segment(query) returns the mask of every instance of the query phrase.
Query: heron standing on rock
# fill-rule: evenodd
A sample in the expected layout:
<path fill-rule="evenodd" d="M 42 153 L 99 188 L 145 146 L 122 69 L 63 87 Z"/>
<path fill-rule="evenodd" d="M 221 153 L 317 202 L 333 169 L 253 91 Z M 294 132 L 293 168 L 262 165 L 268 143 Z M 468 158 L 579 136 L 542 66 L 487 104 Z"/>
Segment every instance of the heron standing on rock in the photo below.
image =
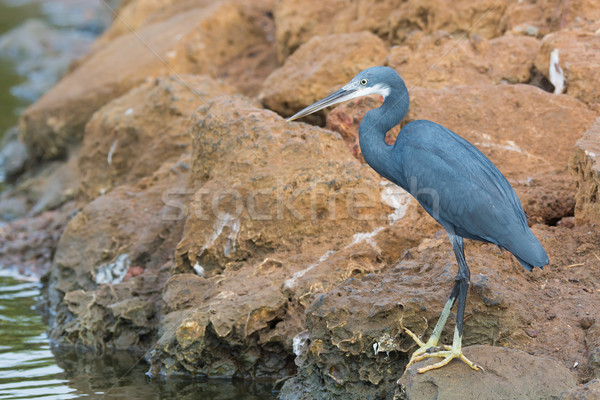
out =
<path fill-rule="evenodd" d="M 359 142 L 364 159 L 379 174 L 409 192 L 434 219 L 446 230 L 458 263 L 458 271 L 452 291 L 429 340 L 425 343 L 406 328 L 406 332 L 420 345 L 413 354 L 408 366 L 429 357 L 442 357 L 442 361 L 418 370 L 421 373 L 444 366 L 455 358 L 459 358 L 476 371 L 479 367 L 462 354 L 462 334 L 464 313 L 470 274 L 464 255 L 463 238 L 492 243 L 511 252 L 526 270 L 530 271 L 535 267 L 541 268 L 549 262 L 546 252 L 527 224 L 526 217 L 516 193 L 506 179 L 491 161 L 473 145 L 447 128 L 428 120 L 416 120 L 403 127 L 393 146 L 385 143 L 385 134 L 402 120 L 410 107 L 407 86 L 393 68 L 379 66 L 363 70 L 341 89 L 305 108 L 288 119 L 292 121 L 332 105 L 355 98 L 377 93 L 385 99 L 381 106 L 368 112 L 362 120 L 359 130 Z M 452 346 L 437 347 L 440 336 L 451 309 L 457 301 L 456 324 Z"/>

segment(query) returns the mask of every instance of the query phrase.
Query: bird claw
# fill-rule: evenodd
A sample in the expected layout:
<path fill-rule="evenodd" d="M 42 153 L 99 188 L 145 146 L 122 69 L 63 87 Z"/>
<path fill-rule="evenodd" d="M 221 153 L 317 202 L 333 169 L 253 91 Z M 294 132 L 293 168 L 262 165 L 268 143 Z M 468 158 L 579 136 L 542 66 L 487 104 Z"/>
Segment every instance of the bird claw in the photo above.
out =
<path fill-rule="evenodd" d="M 440 368 L 448 364 L 451 360 L 456 359 L 460 359 L 466 364 L 474 370 L 479 370 L 480 367 L 466 358 L 460 349 L 449 348 L 451 349 L 444 351 L 439 351 L 431 353 L 426 353 L 419 355 L 411 360 L 412 363 L 417 362 L 423 360 L 427 358 L 436 357 L 440 357 L 444 358 L 440 362 L 430 365 L 418 369 L 418 373 L 423 373 L 431 370 Z"/>
<path fill-rule="evenodd" d="M 418 349 L 414 351 L 409 362 L 405 368 L 408 368 L 418 361 L 433 357 L 440 357 L 444 359 L 437 363 L 418 369 L 418 373 L 422 373 L 445 366 L 453 359 L 457 358 L 461 360 L 474 370 L 478 370 L 481 368 L 469 360 L 464 356 L 461 349 L 446 345 L 437 346 L 437 341 L 433 337 L 426 343 L 409 330 L 404 328 L 405 332 L 419 345 Z"/>
<path fill-rule="evenodd" d="M 403 328 L 406 333 L 416 342 L 419 347 L 418 349 L 414 351 L 408 364 L 407 368 L 409 367 L 417 361 L 419 361 L 415 359 L 423 354 L 435 352 L 439 349 L 451 350 L 451 347 L 446 345 L 441 346 L 437 346 L 437 340 L 433 337 L 429 339 L 427 343 L 423 342 L 419 337 L 408 329 L 407 328 Z"/>

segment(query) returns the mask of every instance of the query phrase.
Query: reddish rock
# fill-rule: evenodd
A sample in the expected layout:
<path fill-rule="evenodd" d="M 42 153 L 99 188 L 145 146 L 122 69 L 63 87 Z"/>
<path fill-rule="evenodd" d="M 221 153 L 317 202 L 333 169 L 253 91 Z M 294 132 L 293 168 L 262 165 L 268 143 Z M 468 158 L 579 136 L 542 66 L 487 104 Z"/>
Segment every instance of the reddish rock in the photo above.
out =
<path fill-rule="evenodd" d="M 308 332 L 298 335 L 299 355 L 296 361 L 299 371 L 296 378 L 288 383 L 281 393 L 282 398 L 307 399 L 306 395 L 293 395 L 309 392 L 312 399 L 343 398 L 381 398 L 395 390 L 397 378 L 402 375 L 410 353 L 417 346 L 401 329 L 405 326 L 424 338 L 428 338 L 450 291 L 456 271 L 454 255 L 444 234 L 422 240 L 420 245 L 410 249 L 399 263 L 383 263 L 378 272 L 351 277 L 324 293 L 315 293 L 306 315 Z M 471 270 L 471 284 L 466 310 L 463 345 L 481 344 L 506 347 L 527 352 L 537 357 L 530 357 L 516 351 L 495 348 L 471 354 L 467 348 L 467 354 L 474 362 L 483 364 L 492 387 L 497 385 L 501 392 L 509 389 L 496 378 L 513 374 L 515 360 L 533 364 L 544 363 L 550 370 L 540 374 L 555 381 L 557 386 L 546 385 L 555 397 L 576 384 L 573 374 L 563 372 L 574 365 L 586 362 L 586 344 L 589 336 L 577 325 L 580 317 L 599 305 L 598 286 L 594 277 L 600 267 L 593 250 L 600 239 L 597 234 L 590 236 L 587 229 L 562 230 L 537 226 L 533 231 L 548 251 L 551 262 L 543 271 L 526 272 L 508 252 L 502 252 L 492 246 L 469 241 L 466 248 L 467 260 Z M 416 379 L 413 394 L 420 391 L 418 382 L 429 379 L 443 379 L 435 385 L 441 393 L 449 393 L 455 385 L 453 375 L 474 373 L 463 364 L 456 361 L 438 371 L 436 377 L 425 374 L 415 377 L 414 370 L 409 370 L 408 375 Z M 442 335 L 442 343 L 450 344 L 453 336 L 454 322 L 452 316 Z M 544 386 L 513 379 L 511 385 L 514 389 L 523 383 L 530 390 L 543 391 Z M 381 239 L 386 235 L 385 231 L 374 240 L 382 255 L 391 250 Z M 554 357 L 558 362 L 541 361 L 537 356 Z M 583 243 L 589 243 L 579 254 L 576 250 Z M 472 390 L 485 390 L 479 382 Z M 548 312 L 552 313 L 553 319 L 547 319 Z"/>
<path fill-rule="evenodd" d="M 175 5 L 181 0 L 130 0 L 120 5 L 116 11 L 119 17 L 115 19 L 111 25 L 97 38 L 94 44 L 94 48 L 100 48 L 106 45 L 113 40 L 132 31 L 137 31 L 143 26 L 148 24 L 148 20 L 156 16 L 158 17 L 173 9 Z M 163 16 L 162 20 L 166 19 Z"/>
<path fill-rule="evenodd" d="M 261 263 L 265 257 L 281 253 L 297 253 L 299 258 L 288 266 L 292 271 L 301 265 L 313 262 L 329 249 L 349 243 L 354 233 L 369 232 L 387 221 L 388 208 L 379 202 L 380 192 L 380 179 L 370 168 L 361 165 L 347 153 L 342 140 L 332 132 L 296 123 L 288 123 L 275 113 L 257 108 L 254 104 L 238 97 L 222 97 L 198 109 L 193 135 L 192 198 L 184 234 L 177 251 L 177 270 L 188 271 L 198 263 L 208 277 L 240 264 Z"/>
<path fill-rule="evenodd" d="M 549 77 L 550 56 L 553 50 L 558 49 L 559 53 L 559 64 L 564 73 L 568 94 L 588 104 L 600 103 L 600 91 L 595 83 L 600 81 L 600 72 L 598 68 L 600 61 L 600 34 L 577 30 L 564 30 L 547 35 L 542 41 L 542 46 L 535 62 L 536 68 L 547 77 Z M 598 17 L 600 19 L 600 7 L 598 7 Z"/>
<path fill-rule="evenodd" d="M 125 184 L 134 184 L 142 178 L 151 175 L 165 162 L 177 160 L 182 153 L 191 153 L 191 142 L 188 131 L 190 117 L 198 106 L 219 95 L 232 93 L 233 89 L 220 81 L 206 76 L 180 75 L 176 77 L 161 77 L 145 83 L 124 95 L 110 102 L 93 115 L 86 127 L 85 136 L 79 160 L 79 167 L 82 176 L 80 192 L 86 199 L 91 200 L 115 187 Z"/>
<path fill-rule="evenodd" d="M 140 266 L 133 266 L 128 269 L 126 274 L 124 278 L 124 280 L 126 280 L 133 277 L 138 276 L 144 273 L 144 268 Z"/>
<path fill-rule="evenodd" d="M 135 185 L 123 185 L 86 205 L 68 224 L 58 244 L 49 278 L 50 286 L 49 299 L 53 317 L 50 321 L 50 336 L 61 343 L 87 347 L 99 350 L 104 348 L 140 350 L 150 345 L 156 325 L 154 319 L 160 307 L 160 296 L 165 279 L 164 274 L 170 269 L 162 267 L 172 259 L 175 246 L 180 237 L 184 222 L 177 208 L 173 208 L 172 204 L 184 204 L 181 198 L 165 197 L 165 193 L 184 191 L 189 171 L 180 167 L 181 163 L 189 163 L 189 157 L 176 162 L 164 165 L 151 176 L 142 179 Z M 132 265 L 144 265 L 144 273 L 126 280 L 126 275 Z"/>
<path fill-rule="evenodd" d="M 599 201 L 600 181 L 600 119 L 596 119 L 595 123 L 588 129 L 580 139 L 576 142 L 575 151 L 570 161 L 570 168 L 577 186 L 575 212 L 576 221 L 596 224 L 600 223 L 600 205 Z"/>
<path fill-rule="evenodd" d="M 383 2 L 372 0 L 365 2 L 348 3 L 344 0 L 299 2 L 291 0 L 284 0 L 277 3 L 274 14 L 277 28 L 277 44 L 280 62 L 284 60 L 297 49 L 316 35 L 352 32 L 368 30 L 387 40 L 391 44 L 398 44 L 410 33 L 416 30 L 432 33 L 441 30 L 454 34 L 467 32 L 490 38 L 499 34 L 498 25 L 506 8 L 506 4 L 489 0 L 465 1 L 432 0 L 427 2 L 412 0 L 406 1 L 396 0 Z"/>
<path fill-rule="evenodd" d="M 34 158 L 53 158 L 63 155 L 69 145 L 77 143 L 81 140 L 84 125 L 94 112 L 109 101 L 121 95 L 150 77 L 166 74 L 180 74 L 185 73 L 208 74 L 216 77 L 228 70 L 221 71 L 221 67 L 235 64 L 238 57 L 248 57 L 247 51 L 254 49 L 257 43 L 266 40 L 264 31 L 247 19 L 238 6 L 231 3 L 212 3 L 207 7 L 188 10 L 163 21 L 142 27 L 137 32 L 123 35 L 89 55 L 38 101 L 24 112 L 20 122 L 21 137 Z M 257 70 L 250 68 L 241 75 L 230 77 L 232 81 L 244 83 Z"/>
<path fill-rule="evenodd" d="M 152 359 L 154 373 L 187 373 L 244 377 L 283 376 L 293 369 L 292 338 L 303 329 L 303 311 L 317 294 L 331 289 L 349 276 L 363 276 L 380 268 L 382 260 L 391 261 L 431 231 L 430 225 L 422 223 L 425 214 L 401 194 L 395 195 L 370 169 L 359 164 L 346 150 L 342 140 L 331 132 L 297 123 L 287 123 L 274 113 L 259 109 L 253 104 L 239 97 L 223 97 L 199 109 L 194 132 L 193 193 L 182 241 L 178 245 L 175 273 L 165 292 L 165 314 L 161 321 L 161 336 Z M 207 289 L 192 289 L 183 277 L 194 271 L 204 277 L 195 279 L 197 285 Z M 231 347 L 246 342 L 241 357 L 218 349 Z M 375 241 L 390 248 L 383 254 Z M 398 222 L 390 226 L 390 212 Z M 230 132 L 245 132 L 235 136 Z"/>
<path fill-rule="evenodd" d="M 588 25 L 593 21 L 597 21 L 600 17 L 600 8 L 595 0 L 574 0 L 557 2 L 552 0 L 524 0 L 526 1 L 508 2 L 505 15 L 500 24 L 500 31 L 512 34 L 524 34 L 542 37 L 549 33 L 569 27 L 584 27 Z"/>
<path fill-rule="evenodd" d="M 399 381 L 400 387 L 398 391 L 404 399 L 424 400 L 445 399 L 451 400 L 474 399 L 490 400 L 499 399 L 513 400 L 526 399 L 543 399 L 556 398 L 563 392 L 575 386 L 577 382 L 575 374 L 555 360 L 549 358 L 533 356 L 525 352 L 500 347 L 478 346 L 464 348 L 465 355 L 471 359 L 476 359 L 482 370 L 478 371 L 469 370 L 467 366 L 454 360 L 446 368 L 434 370 L 425 374 L 418 374 L 417 369 L 439 360 L 429 359 L 423 362 L 416 363 L 408 369 Z"/>
<path fill-rule="evenodd" d="M 382 64 L 387 54 L 387 50 L 381 39 L 369 32 L 316 36 L 303 45 L 294 55 L 288 58 L 283 66 L 275 71 L 265 80 L 259 97 L 265 106 L 284 116 L 290 116 L 301 109 L 324 97 L 337 88 L 348 81 L 359 72 L 368 67 Z"/>
<path fill-rule="evenodd" d="M 485 382 L 505 391 L 499 376 L 510 380 L 512 388 L 557 397 L 556 385 L 573 386 L 571 374 L 538 357 L 552 357 L 584 379 L 597 375 L 598 333 L 593 318 L 600 306 L 598 281 L 600 236 L 585 223 L 595 215 L 593 137 L 587 134 L 571 163 L 579 185 L 578 204 L 586 204 L 573 224 L 574 185 L 566 170 L 575 142 L 598 114 L 580 101 L 570 85 L 568 95 L 554 96 L 527 85 L 501 85 L 529 81 L 539 40 L 525 37 L 495 37 L 507 31 L 541 36 L 558 22 L 594 33 L 592 0 L 574 0 L 555 5 L 550 1 L 497 4 L 490 0 L 326 2 L 257 1 L 131 0 L 124 3 L 120 19 L 56 87 L 24 114 L 21 132 L 36 160 L 71 153 L 67 162 L 56 163 L 13 187 L 15 211 L 38 215 L 3 227 L 0 250 L 11 263 L 34 257 L 48 264 L 72 198 L 79 201 L 80 212 L 70 221 L 58 245 L 49 279 L 51 338 L 60 344 L 104 350 L 119 349 L 147 354 L 154 373 L 256 378 L 296 376 L 285 393 L 296 398 L 391 398 L 414 344 L 401 330 L 402 325 L 428 337 L 452 286 L 457 265 L 444 231 L 406 194 L 385 181 L 357 159 L 356 133 L 363 113 L 381 103 L 379 98 L 362 99 L 334 110 L 327 125 L 341 134 L 299 123 L 289 123 L 253 101 L 237 96 L 216 77 L 252 96 L 262 87 L 264 104 L 287 116 L 338 88 L 363 67 L 385 63 L 389 45 L 395 45 L 388 62 L 405 75 L 409 86 L 433 65 L 421 88 L 411 90 L 413 104 L 407 120 L 427 118 L 447 126 L 477 145 L 498 165 L 518 191 L 532 222 L 559 223 L 556 227 L 537 225 L 533 227 L 552 260 L 545 270 L 526 273 L 512 256 L 490 245 L 467 243 L 467 257 L 472 273 L 464 337 L 465 345 L 507 346 L 533 355 L 489 347 L 469 355 L 489 371 Z M 462 364 L 454 361 L 426 385 L 429 390 L 477 390 L 482 382 L 469 383 Z M 562 32 L 555 34 L 575 41 L 579 59 L 594 60 L 580 48 L 594 46 L 593 37 Z M 560 58 L 565 71 L 593 82 L 594 76 L 586 66 L 569 69 L 566 43 Z M 444 343 L 452 341 L 453 317 L 441 336 Z M 136 35 L 144 39 L 169 66 L 140 44 Z M 197 90 L 194 94 L 172 76 L 175 72 Z M 263 82 L 277 66 L 277 51 L 286 64 Z M 542 369 L 545 381 L 528 382 Z M 585 386 L 564 393 L 578 396 Z M 73 148 L 84 137 L 80 154 Z"/>
<path fill-rule="evenodd" d="M 531 72 L 540 45 L 537 39 L 523 36 L 511 37 L 506 36 L 489 40 L 479 36 L 471 37 L 466 40 L 462 38 L 456 39 L 443 31 L 433 35 L 425 35 L 419 31 L 410 35 L 403 44 L 391 48 L 388 65 L 396 69 L 403 78 L 410 89 L 415 86 L 438 89 L 459 85 L 497 84 L 502 82 L 517 83 L 527 83 L 531 78 Z"/>

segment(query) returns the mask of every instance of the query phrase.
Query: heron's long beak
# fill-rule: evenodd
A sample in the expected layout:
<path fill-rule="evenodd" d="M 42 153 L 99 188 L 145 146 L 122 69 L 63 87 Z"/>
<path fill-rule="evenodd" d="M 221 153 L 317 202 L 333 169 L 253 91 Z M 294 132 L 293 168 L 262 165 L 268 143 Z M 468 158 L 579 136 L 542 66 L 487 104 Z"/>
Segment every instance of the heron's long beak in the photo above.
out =
<path fill-rule="evenodd" d="M 305 108 L 286 120 L 288 121 L 292 121 L 313 113 L 330 106 L 339 103 L 349 100 L 355 97 L 356 89 L 350 89 L 348 90 L 343 88 Z"/>

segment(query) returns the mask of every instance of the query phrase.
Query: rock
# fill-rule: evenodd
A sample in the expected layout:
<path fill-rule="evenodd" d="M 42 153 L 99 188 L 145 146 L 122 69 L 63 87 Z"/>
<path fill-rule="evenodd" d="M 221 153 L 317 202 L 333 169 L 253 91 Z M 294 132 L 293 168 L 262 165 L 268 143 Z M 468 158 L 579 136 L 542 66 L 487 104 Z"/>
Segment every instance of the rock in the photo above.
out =
<path fill-rule="evenodd" d="M 36 215 L 45 211 L 58 209 L 67 202 L 74 199 L 79 183 L 79 175 L 77 167 L 78 151 L 74 150 L 70 158 L 65 161 L 54 161 L 46 163 L 42 168 L 38 168 L 24 173 L 0 195 L 0 201 L 4 206 L 11 219 Z"/>
<path fill-rule="evenodd" d="M 431 35 L 415 32 L 409 36 L 402 45 L 392 47 L 387 65 L 396 69 L 410 88 L 416 86 L 437 89 L 459 85 L 497 84 L 502 82 L 517 83 L 525 83 L 531 80 L 531 72 L 540 44 L 535 38 L 521 36 L 511 37 L 505 36 L 489 40 L 479 36 L 474 36 L 467 40 L 454 38 L 447 33 L 441 32 Z"/>
<path fill-rule="evenodd" d="M 232 269 L 237 262 L 249 263 L 262 262 L 265 257 L 282 253 L 294 253 L 304 248 L 306 252 L 289 267 L 293 268 L 316 259 L 334 244 L 348 244 L 355 233 L 370 231 L 387 220 L 386 206 L 376 201 L 380 195 L 380 179 L 367 166 L 362 166 L 347 153 L 340 137 L 331 132 L 295 123 L 290 125 L 274 113 L 257 108 L 255 104 L 238 97 L 223 97 L 199 108 L 193 130 L 193 147 L 192 184 L 194 192 L 184 234 L 177 251 L 177 271 L 190 272 L 197 263 L 202 267 L 207 277 L 220 273 L 229 265 Z M 327 243 L 326 248 L 305 248 L 313 239 L 317 243 Z M 358 196 L 363 203 L 355 204 L 348 196 Z"/>
<path fill-rule="evenodd" d="M 231 94 L 237 91 L 254 97 L 262 89 L 262 103 L 287 116 L 334 90 L 366 66 L 389 63 L 406 75 L 413 102 L 408 121 L 423 117 L 444 124 L 476 144 L 499 166 L 517 190 L 551 262 L 545 269 L 526 273 L 512 255 L 486 244 L 468 242 L 466 252 L 472 275 L 463 344 L 493 346 L 471 356 L 490 370 L 483 378 L 502 387 L 502 376 L 515 388 L 553 397 L 576 387 L 572 374 L 554 366 L 558 362 L 587 379 L 596 373 L 597 333 L 593 320 L 600 305 L 597 289 L 599 232 L 572 218 L 576 187 L 566 170 L 576 141 L 597 116 L 597 106 L 539 90 L 541 75 L 532 68 L 540 43 L 537 38 L 562 18 L 585 33 L 597 25 L 575 12 L 580 8 L 594 16 L 588 0 L 574 0 L 557 5 L 541 0 L 538 15 L 530 2 L 499 4 L 492 1 L 390 1 L 297 3 L 286 0 L 241 1 L 129 0 L 123 3 L 120 18 L 95 46 L 92 53 L 72 66 L 71 72 L 21 119 L 22 139 L 32 154 L 32 165 L 0 199 L 0 209 L 27 218 L 0 226 L 0 258 L 15 265 L 53 264 L 47 278 L 51 340 L 60 346 L 100 351 L 127 350 L 147 357 L 153 375 L 184 375 L 255 379 L 288 378 L 280 395 L 285 398 L 392 398 L 415 343 L 402 332 L 403 325 L 428 338 L 453 284 L 457 264 L 444 231 L 405 192 L 388 183 L 360 161 L 356 140 L 357 127 L 366 110 L 381 103 L 377 97 L 354 102 L 330 112 L 327 130 L 300 123 L 288 123 L 254 99 Z M 438 374 L 463 371 L 451 384 L 456 389 L 467 382 L 460 362 L 454 362 Z M 444 68 L 433 69 L 420 88 L 410 82 L 436 62 Z M 454 314 L 442 334 L 443 344 L 452 341 Z M 34 162 L 64 155 L 63 161 Z M 277 53 L 285 63 L 278 71 Z M 140 36 L 156 53 L 140 44 Z"/>
<path fill-rule="evenodd" d="M 324 97 L 344 84 L 365 68 L 383 63 L 387 54 L 387 50 L 381 39 L 369 32 L 358 32 L 360 33 L 338 34 L 313 37 L 292 56 L 288 58 L 283 66 L 275 71 L 265 80 L 259 97 L 265 106 L 284 116 L 290 116 L 303 108 Z"/>
<path fill-rule="evenodd" d="M 214 289 L 215 285 L 210 281 L 195 274 L 178 274 L 171 277 L 166 285 L 162 299 L 163 302 L 162 311 L 165 314 L 193 307 L 198 304 L 205 301 L 214 294 Z"/>
<path fill-rule="evenodd" d="M 51 267 L 55 249 L 66 224 L 76 209 L 73 203 L 69 202 L 57 210 L 43 212 L 35 216 L 18 215 L 19 219 L 0 225 L 0 270 L 9 270 L 17 275 L 37 279 L 48 273 Z M 6 207 L 5 201 L 19 200 L 13 197 L 0 202 L 0 207 Z M 3 208 L 2 218 L 6 220 L 6 210 Z"/>
<path fill-rule="evenodd" d="M 397 378 L 402 374 L 410 353 L 417 346 L 401 329 L 407 327 L 423 338 L 429 337 L 452 286 L 456 269 L 454 255 L 444 233 L 439 233 L 420 240 L 420 244 L 404 252 L 398 263 L 384 261 L 375 273 L 359 273 L 323 292 L 313 294 L 306 314 L 307 338 L 297 359 L 298 375 L 283 387 L 281 394 L 282 399 L 325 399 L 335 397 L 368 399 L 391 398 Z M 492 246 L 468 241 L 466 251 L 471 274 L 471 285 L 466 308 L 463 346 L 478 344 L 509 347 L 539 356 L 553 356 L 566 366 L 585 363 L 586 331 L 577 328 L 579 319 L 600 300 L 594 294 L 597 259 L 593 245 L 579 252 L 578 261 L 589 268 L 567 267 L 580 241 L 596 242 L 598 235 L 591 239 L 585 227 L 566 230 L 536 226 L 534 232 L 548 251 L 551 262 L 543 271 L 526 272 L 508 252 L 500 252 Z M 384 230 L 372 239 L 382 258 L 398 245 L 385 240 L 389 230 Z M 453 313 L 442 335 L 442 343 L 451 344 L 455 317 Z M 363 265 L 374 260 L 375 255 L 365 254 Z M 548 312 L 554 315 L 548 320 Z"/>
<path fill-rule="evenodd" d="M 347 153 L 340 137 L 328 131 L 297 123 L 289 124 L 274 113 L 258 108 L 253 102 L 237 97 L 219 97 L 198 110 L 193 131 L 192 197 L 182 240 L 178 246 L 175 274 L 202 274 L 195 280 L 212 289 L 181 292 L 168 288 L 170 312 L 161 319 L 160 338 L 152 357 L 153 373 L 185 373 L 237 377 L 285 376 L 293 371 L 292 338 L 302 329 L 302 309 L 314 292 L 333 286 L 350 273 L 360 274 L 374 266 L 360 264 L 360 256 L 350 266 L 343 255 L 335 263 L 335 249 L 349 255 L 347 248 L 364 249 L 371 255 L 377 254 L 368 243 L 368 233 L 389 223 L 387 215 L 392 208 L 378 202 L 381 190 L 379 180 L 373 172 L 360 164 Z M 360 208 L 355 208 L 348 196 L 361 194 Z M 176 287 L 182 279 L 175 276 L 169 282 Z M 341 187 L 348 191 L 346 196 L 340 193 Z"/>
<path fill-rule="evenodd" d="M 0 182 L 4 182 L 7 180 L 13 180 L 23 171 L 28 160 L 29 159 L 27 149 L 18 139 L 18 130 L 14 128 L 8 130 L 4 135 L 0 144 Z"/>
<path fill-rule="evenodd" d="M 189 163 L 189 158 L 184 155 L 181 159 L 164 165 L 152 175 L 142 179 L 134 185 L 123 185 L 87 204 L 68 224 L 59 241 L 49 279 L 49 300 L 52 317 L 49 322 L 51 337 L 62 345 L 82 346 L 94 349 L 114 349 L 145 350 L 152 343 L 157 323 L 154 319 L 161 305 L 160 295 L 167 278 L 175 247 L 180 237 L 184 222 L 181 215 L 173 212 L 172 204 L 180 204 L 171 199 L 168 205 L 163 200 L 164 193 L 175 188 L 185 188 L 189 170 L 179 168 L 181 163 Z M 129 270 L 141 265 L 145 271 L 127 279 Z M 120 307 L 114 305 L 127 300 Z"/>
<path fill-rule="evenodd" d="M 173 9 L 172 6 L 179 1 L 175 0 L 132 0 L 124 3 L 118 9 L 119 18 L 116 18 L 113 22 L 97 39 L 94 44 L 94 49 L 99 49 L 115 39 L 132 31 L 137 31 L 143 26 L 148 24 L 150 19 L 156 22 L 157 19 L 165 20 L 160 16 Z M 171 16 L 170 12 L 166 19 Z"/>
<path fill-rule="evenodd" d="M 83 1 L 75 0 L 57 0 L 49 3 L 42 0 L 25 0 L 25 2 L 38 3 L 42 11 L 54 25 L 64 28 L 73 28 L 80 31 L 89 32 L 97 34 L 103 31 L 111 22 L 114 17 L 113 12 L 123 0 L 87 0 Z"/>
<path fill-rule="evenodd" d="M 501 21 L 499 28 L 508 35 L 531 35 L 542 37 L 552 32 L 569 27 L 583 28 L 600 18 L 600 10 L 597 4 L 594 0 L 574 0 L 567 2 L 562 2 L 558 3 L 551 0 L 543 0 L 539 1 L 530 1 L 512 2 L 508 3 L 505 14 Z"/>
<path fill-rule="evenodd" d="M 600 324 L 595 322 L 586 332 L 585 340 L 587 351 L 587 364 L 586 366 L 588 371 L 593 378 L 600 378 Z"/>
<path fill-rule="evenodd" d="M 571 389 L 561 394 L 558 400 L 592 400 L 600 398 L 600 379 L 594 379 L 586 384 L 576 388 Z"/>
<path fill-rule="evenodd" d="M 0 196 L 0 220 L 4 222 L 12 221 L 26 216 L 29 209 L 27 199 L 22 196 Z"/>
<path fill-rule="evenodd" d="M 560 66 L 564 72 L 568 94 L 588 104 L 600 103 L 600 94 L 595 85 L 590 83 L 600 81 L 600 73 L 597 67 L 600 62 L 600 34 L 576 30 L 564 30 L 548 34 L 542 41 L 540 52 L 535 61 L 536 68 L 549 78 L 550 55 L 556 48 L 559 52 Z M 598 18 L 600 18 L 600 8 L 598 8 Z"/>
<path fill-rule="evenodd" d="M 506 8 L 505 4 L 486 0 L 449 2 L 442 0 L 434 0 L 427 2 L 413 0 L 405 1 L 371 1 L 359 3 L 350 3 L 341 0 L 324 2 L 315 1 L 300 3 L 290 0 L 284 0 L 277 3 L 274 14 L 277 28 L 277 42 L 279 58 L 282 62 L 304 43 L 308 42 L 314 36 L 335 33 L 355 32 L 368 30 L 387 40 L 391 44 L 399 44 L 411 31 L 418 30 L 428 33 L 444 30 L 451 34 L 467 32 L 490 38 L 498 34 L 498 25 Z"/>
<path fill-rule="evenodd" d="M 233 93 L 233 89 L 220 81 L 206 76 L 180 75 L 176 77 L 161 77 L 145 83 L 122 96 L 110 102 L 94 114 L 87 125 L 79 162 L 82 178 L 80 192 L 87 199 L 93 199 L 115 187 L 126 184 L 134 184 L 143 177 L 150 176 L 165 162 L 177 160 L 183 152 L 191 153 L 191 144 L 188 130 L 190 117 L 198 106 L 213 97 L 224 94 Z"/>
<path fill-rule="evenodd" d="M 574 186 L 566 170 L 573 145 L 594 120 L 594 112 L 584 104 L 567 96 L 555 96 L 528 85 L 507 85 L 485 86 L 458 87 L 434 90 L 415 87 L 411 91 L 411 105 L 404 123 L 419 119 L 428 119 L 447 127 L 471 142 L 492 160 L 507 178 L 518 194 L 524 207 L 532 222 L 542 222 L 554 224 L 563 217 L 572 215 Z M 356 143 L 359 124 L 366 111 L 381 104 L 372 100 L 358 99 L 338 106 L 328 116 L 328 126 L 342 134 L 353 151 L 358 154 Z M 531 120 L 532 113 L 539 117 Z M 529 120 L 529 124 L 522 124 L 523 120 Z"/>
<path fill-rule="evenodd" d="M 237 57 L 246 57 L 249 50 L 264 38 L 264 31 L 249 21 L 233 3 L 215 3 L 203 8 L 195 8 L 178 14 L 167 20 L 144 26 L 136 32 L 121 36 L 88 56 L 72 71 L 38 101 L 24 112 L 20 122 L 21 137 L 34 159 L 46 159 L 58 157 L 64 154 L 68 146 L 81 141 L 84 126 L 92 114 L 103 105 L 143 82 L 146 78 L 166 74 L 180 74 L 187 73 L 208 74 L 215 77 L 228 71 L 224 66 L 235 64 Z M 230 79 L 241 83 L 256 71 L 251 68 Z"/>
<path fill-rule="evenodd" d="M 10 59 L 14 64 L 18 74 L 26 77 L 26 81 L 11 88 L 11 94 L 29 103 L 36 100 L 49 90 L 66 71 L 72 61 L 85 55 L 89 50 L 95 36 L 90 33 L 77 30 L 67 30 L 53 27 L 46 22 L 35 19 L 30 19 L 12 30 L 0 36 L 0 57 Z"/>
<path fill-rule="evenodd" d="M 600 117 L 593 124 L 576 143 L 575 151 L 570 161 L 570 168 L 577 187 L 575 211 L 575 217 L 578 222 L 588 222 L 594 224 L 600 223 L 600 205 L 598 202 L 598 190 L 600 183 Z"/>
<path fill-rule="evenodd" d="M 399 381 L 400 387 L 395 398 L 416 400 L 435 399 L 498 399 L 556 399 L 564 391 L 576 385 L 577 380 L 574 374 L 555 360 L 544 357 L 536 357 L 524 352 L 500 347 L 480 346 L 464 347 L 464 355 L 482 367 L 482 371 L 473 371 L 459 361 L 452 361 L 447 367 L 422 374 L 417 373 L 417 369 L 438 361 L 434 359 L 416 363 L 407 370 Z"/>
<path fill-rule="evenodd" d="M 316 381 L 324 379 L 325 398 L 339 396 L 351 398 L 376 398 L 392 391 L 397 378 L 401 376 L 407 361 L 407 355 L 414 345 L 412 339 L 403 333 L 402 327 L 406 327 L 421 335 L 428 336 L 449 293 L 454 279 L 454 259 L 446 240 L 442 236 L 441 240 L 431 241 L 418 249 L 411 249 L 412 259 L 401 262 L 391 269 L 379 274 L 370 274 L 348 279 L 334 289 L 316 296 L 306 315 L 309 334 L 306 363 L 300 367 L 297 382 L 304 387 L 312 387 Z M 469 302 L 465 324 L 465 343 L 513 343 L 527 340 L 512 333 L 530 317 L 516 298 L 498 292 L 502 284 L 499 271 L 506 271 L 512 267 L 481 248 L 482 258 L 469 258 L 474 283 Z M 478 262 L 493 264 L 495 269 L 478 269 Z M 453 337 L 450 323 L 443 335 L 448 338 Z"/>

